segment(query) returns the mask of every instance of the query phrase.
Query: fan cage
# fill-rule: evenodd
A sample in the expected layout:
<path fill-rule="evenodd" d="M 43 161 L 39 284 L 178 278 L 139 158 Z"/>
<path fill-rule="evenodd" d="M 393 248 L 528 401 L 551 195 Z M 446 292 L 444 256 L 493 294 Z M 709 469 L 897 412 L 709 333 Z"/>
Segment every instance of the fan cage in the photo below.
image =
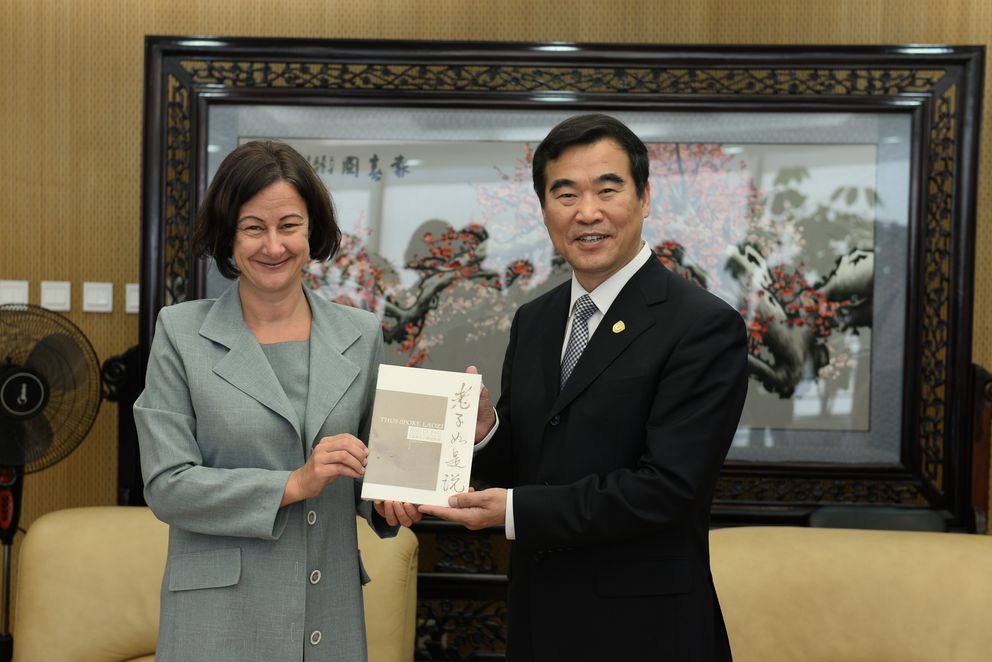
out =
<path fill-rule="evenodd" d="M 102 398 L 102 386 L 99 362 L 93 347 L 80 329 L 64 316 L 40 307 L 27 304 L 2 304 L 0 308 L 0 365 L 11 363 L 18 366 L 25 366 L 31 353 L 46 338 L 59 334 L 67 338 L 78 352 L 76 356 L 65 356 L 63 352 L 44 351 L 47 370 L 58 370 L 58 376 L 73 388 L 50 388 L 49 400 L 39 415 L 45 417 L 52 430 L 52 442 L 38 458 L 28 458 L 24 466 L 25 474 L 38 472 L 57 463 L 73 452 L 87 435 L 96 419 Z M 0 443 L 9 443 L 1 438 Z"/>

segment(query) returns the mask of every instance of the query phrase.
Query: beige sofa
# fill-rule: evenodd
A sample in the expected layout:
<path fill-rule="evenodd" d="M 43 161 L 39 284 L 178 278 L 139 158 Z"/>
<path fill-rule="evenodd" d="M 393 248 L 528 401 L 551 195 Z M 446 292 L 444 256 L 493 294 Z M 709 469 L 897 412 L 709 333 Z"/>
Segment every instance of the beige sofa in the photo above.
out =
<path fill-rule="evenodd" d="M 992 537 L 958 534 L 780 527 L 746 527 L 715 530 L 711 534 L 713 572 L 737 662 L 975 662 L 992 660 Z M 159 586 L 166 553 L 166 529 L 146 508 L 105 508 L 66 509 L 37 519 L 21 546 L 14 629 L 16 662 L 87 662 L 152 660 L 158 617 Z M 363 557 L 373 578 L 365 592 L 370 662 L 411 661 L 414 644 L 417 542 L 407 529 L 395 540 L 379 541 L 361 521 L 358 528 Z"/>
<path fill-rule="evenodd" d="M 780 527 L 750 527 L 713 530 L 710 537 L 713 575 L 725 617 L 736 662 L 981 662 L 992 660 L 992 536 L 940 533 Z"/>
<path fill-rule="evenodd" d="M 58 511 L 44 515 L 32 524 L 20 547 L 15 604 L 14 638 L 15 662 L 113 662 L 153 660 L 158 621 L 159 589 L 166 558 L 167 529 L 147 508 L 95 507 Z M 406 528 L 395 539 L 379 540 L 363 521 L 358 522 L 359 544 L 371 581 L 364 589 L 370 662 L 410 662 L 414 648 L 418 551 L 416 537 Z"/>

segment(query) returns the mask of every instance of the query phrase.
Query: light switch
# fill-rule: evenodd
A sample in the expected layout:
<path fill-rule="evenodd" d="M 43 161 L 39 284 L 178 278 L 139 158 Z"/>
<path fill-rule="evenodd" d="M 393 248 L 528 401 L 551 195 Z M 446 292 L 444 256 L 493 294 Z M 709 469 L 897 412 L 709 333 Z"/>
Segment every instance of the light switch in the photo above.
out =
<path fill-rule="evenodd" d="M 125 312 L 133 314 L 139 312 L 140 304 L 140 293 L 139 284 L 133 283 L 127 283 L 125 286 Z"/>
<path fill-rule="evenodd" d="M 86 312 L 112 312 L 113 308 L 113 284 L 109 282 L 83 282 L 83 310 Z"/>
<path fill-rule="evenodd" d="M 5 304 L 9 303 L 16 304 L 25 304 L 29 303 L 29 282 L 25 280 L 0 280 L 0 304 Z"/>
<path fill-rule="evenodd" d="M 40 305 L 48 310 L 59 311 L 67 311 L 71 310 L 71 283 L 68 281 L 42 281 L 40 287 L 41 296 Z"/>

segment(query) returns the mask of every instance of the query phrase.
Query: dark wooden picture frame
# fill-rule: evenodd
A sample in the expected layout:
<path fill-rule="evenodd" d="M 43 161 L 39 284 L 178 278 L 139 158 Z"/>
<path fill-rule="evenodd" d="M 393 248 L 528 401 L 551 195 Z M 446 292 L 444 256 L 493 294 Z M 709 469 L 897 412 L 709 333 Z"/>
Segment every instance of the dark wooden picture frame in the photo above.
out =
<path fill-rule="evenodd" d="M 165 305 L 203 296 L 206 286 L 205 262 L 190 257 L 191 220 L 207 182 L 208 115 L 218 104 L 465 109 L 545 109 L 633 111 L 800 113 L 804 112 L 891 113 L 909 117 L 912 125 L 908 225 L 900 461 L 889 465 L 729 461 L 723 470 L 712 515 L 716 525 L 760 523 L 809 524 L 813 514 L 830 506 L 928 513 L 957 531 L 983 528 L 985 505 L 976 491 L 982 472 L 972 465 L 974 431 L 983 425 L 973 404 L 983 387 L 971 362 L 976 182 L 984 58 L 983 47 L 692 47 L 503 43 L 293 40 L 197 37 L 147 37 L 146 51 L 140 339 L 137 361 L 143 374 L 158 311 Z M 418 610 L 417 659 L 464 659 L 471 654 L 498 658 L 504 642 L 505 539 L 499 534 L 468 533 L 447 524 L 424 522 L 417 526 L 422 547 Z M 120 492 L 129 504 L 140 502 L 140 477 L 133 434 L 121 439 Z"/>
<path fill-rule="evenodd" d="M 724 523 L 773 522 L 804 523 L 815 508 L 836 504 L 928 509 L 940 513 L 951 528 L 972 529 L 970 442 L 973 428 L 971 354 L 977 152 L 984 55 L 982 47 L 701 47 L 443 42 L 398 42 L 149 37 L 146 43 L 146 69 L 140 341 L 141 365 L 146 361 L 157 312 L 163 305 L 203 296 L 205 265 L 188 254 L 192 220 L 206 181 L 206 119 L 214 104 L 253 104 L 514 109 L 627 110 L 895 113 L 911 117 L 912 133 L 909 232 L 901 461 L 892 465 L 727 462 L 719 485 L 713 519 Z"/>

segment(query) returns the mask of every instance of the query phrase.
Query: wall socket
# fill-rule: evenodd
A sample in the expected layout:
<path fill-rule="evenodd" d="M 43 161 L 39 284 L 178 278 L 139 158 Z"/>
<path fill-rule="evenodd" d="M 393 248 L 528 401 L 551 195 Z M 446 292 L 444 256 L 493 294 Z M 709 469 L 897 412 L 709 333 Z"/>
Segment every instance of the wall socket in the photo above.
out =
<path fill-rule="evenodd" d="M 140 310 L 140 288 L 138 283 L 127 283 L 125 286 L 125 312 L 131 314 L 137 314 Z"/>
<path fill-rule="evenodd" d="M 67 281 L 42 281 L 40 285 L 40 305 L 48 310 L 59 311 L 71 311 L 71 282 Z"/>
<path fill-rule="evenodd" d="M 113 283 L 107 282 L 83 282 L 83 311 L 88 312 L 101 312 L 108 313 L 113 311 Z"/>
<path fill-rule="evenodd" d="M 0 304 L 25 304 L 29 303 L 29 283 L 25 280 L 0 280 Z"/>

